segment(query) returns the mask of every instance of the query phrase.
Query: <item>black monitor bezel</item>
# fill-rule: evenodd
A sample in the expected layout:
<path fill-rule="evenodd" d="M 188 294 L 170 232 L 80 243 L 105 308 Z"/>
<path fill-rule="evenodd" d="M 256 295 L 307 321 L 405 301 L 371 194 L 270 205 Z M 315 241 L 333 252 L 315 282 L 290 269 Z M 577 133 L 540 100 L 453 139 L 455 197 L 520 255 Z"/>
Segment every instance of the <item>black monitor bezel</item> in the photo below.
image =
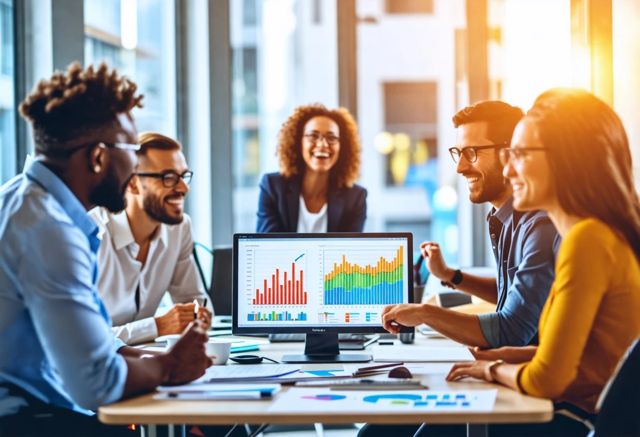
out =
<path fill-rule="evenodd" d="M 314 238 L 405 238 L 407 242 L 407 259 L 409 268 L 408 285 L 408 303 L 413 303 L 414 295 L 413 272 L 413 237 L 412 233 L 395 232 L 391 233 L 350 233 L 333 232 L 329 233 L 240 233 L 234 234 L 233 245 L 233 262 L 232 333 L 235 334 L 305 333 L 383 333 L 388 332 L 381 326 L 353 326 L 331 327 L 314 326 L 294 327 L 287 326 L 249 327 L 238 327 L 238 308 L 236 304 L 238 297 L 238 276 L 236 272 L 239 254 L 238 245 L 240 239 L 266 239 L 289 238 L 295 239 Z M 414 327 L 401 327 L 401 332 L 414 332 Z"/>

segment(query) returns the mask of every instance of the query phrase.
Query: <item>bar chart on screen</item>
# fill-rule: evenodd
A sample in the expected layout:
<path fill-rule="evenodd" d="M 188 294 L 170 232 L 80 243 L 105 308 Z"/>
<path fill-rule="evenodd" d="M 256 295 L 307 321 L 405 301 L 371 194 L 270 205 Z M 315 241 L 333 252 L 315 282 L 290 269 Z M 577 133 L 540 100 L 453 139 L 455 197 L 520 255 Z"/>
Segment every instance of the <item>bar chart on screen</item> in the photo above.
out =
<path fill-rule="evenodd" d="M 262 289 L 256 288 L 255 296 L 252 303 L 255 305 L 306 305 L 308 300 L 308 294 L 304 287 L 304 269 L 300 268 L 296 272 L 296 262 L 292 262 L 288 271 L 276 268 L 269 278 L 264 277 Z M 303 253 L 298 259 L 304 255 Z"/>
<path fill-rule="evenodd" d="M 308 322 L 308 312 L 306 308 L 309 304 L 310 297 L 308 275 L 309 271 L 308 264 L 309 255 L 305 251 L 293 248 L 277 252 L 248 251 L 247 276 L 252 281 L 247 283 L 245 296 L 252 309 L 242 317 L 249 322 L 267 323 L 282 322 Z"/>

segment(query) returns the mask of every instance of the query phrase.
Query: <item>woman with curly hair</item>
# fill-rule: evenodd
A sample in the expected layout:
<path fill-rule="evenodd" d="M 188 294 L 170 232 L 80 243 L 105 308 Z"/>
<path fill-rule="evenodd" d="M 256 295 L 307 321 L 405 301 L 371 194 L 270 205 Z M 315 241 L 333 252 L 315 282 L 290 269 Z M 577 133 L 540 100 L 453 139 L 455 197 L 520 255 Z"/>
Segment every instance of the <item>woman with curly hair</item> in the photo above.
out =
<path fill-rule="evenodd" d="M 366 190 L 354 183 L 359 173 L 361 147 L 355 121 L 346 109 L 340 108 L 331 110 L 320 104 L 299 106 L 283 125 L 280 131 L 277 154 L 279 158 L 280 172 L 267 174 L 261 179 L 257 232 L 362 232 L 366 217 Z"/>

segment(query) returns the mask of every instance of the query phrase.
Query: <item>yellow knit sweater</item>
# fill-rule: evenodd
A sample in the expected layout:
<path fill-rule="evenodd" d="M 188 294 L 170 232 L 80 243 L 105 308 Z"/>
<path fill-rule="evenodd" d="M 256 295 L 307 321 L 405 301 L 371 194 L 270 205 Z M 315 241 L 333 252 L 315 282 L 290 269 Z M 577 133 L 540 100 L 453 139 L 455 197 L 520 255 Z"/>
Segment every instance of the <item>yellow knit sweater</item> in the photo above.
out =
<path fill-rule="evenodd" d="M 564 238 L 559 251 L 556 266 L 556 277 L 540 317 L 539 328 L 539 346 L 533 360 L 520 367 L 518 374 L 518 387 L 525 393 L 558 401 L 569 402 L 593 413 L 598 396 L 612 373 L 618 361 L 632 341 L 640 335 L 640 267 L 634 254 L 627 242 L 607 225 L 595 219 L 585 219 L 576 224 Z"/>

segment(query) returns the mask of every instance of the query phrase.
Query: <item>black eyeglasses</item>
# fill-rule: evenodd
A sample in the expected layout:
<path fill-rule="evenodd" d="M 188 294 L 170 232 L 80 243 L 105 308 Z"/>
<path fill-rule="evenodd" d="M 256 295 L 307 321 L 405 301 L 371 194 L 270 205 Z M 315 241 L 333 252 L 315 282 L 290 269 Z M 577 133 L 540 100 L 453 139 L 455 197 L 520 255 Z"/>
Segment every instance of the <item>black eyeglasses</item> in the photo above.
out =
<path fill-rule="evenodd" d="M 459 162 L 462 155 L 469 163 L 473 163 L 477 161 L 477 156 L 478 150 L 491 149 L 495 149 L 506 148 L 509 144 L 506 142 L 502 143 L 483 145 L 472 145 L 461 148 L 456 147 L 452 147 L 448 149 L 452 158 L 455 163 Z"/>
<path fill-rule="evenodd" d="M 49 154 L 69 157 L 81 149 L 93 146 L 97 146 L 105 148 L 112 148 L 137 152 L 139 151 L 141 147 L 139 144 L 135 144 L 116 142 L 111 143 L 107 142 L 92 142 L 83 144 L 67 149 L 46 152 Z"/>
<path fill-rule="evenodd" d="M 505 167 L 509 162 L 513 162 L 515 164 L 520 164 L 528 159 L 530 152 L 535 151 L 545 151 L 549 149 L 546 147 L 518 147 L 514 148 L 506 148 L 502 149 L 499 153 L 501 164 Z"/>
<path fill-rule="evenodd" d="M 324 139 L 327 143 L 327 144 L 332 146 L 337 144 L 340 140 L 340 138 L 332 134 L 328 134 L 324 135 L 316 132 L 311 132 L 313 133 L 304 134 L 304 137 L 310 141 L 315 144 Z"/>
<path fill-rule="evenodd" d="M 188 186 L 190 183 L 193 175 L 193 171 L 188 170 L 180 174 L 173 170 L 169 170 L 164 172 L 159 173 L 145 172 L 135 173 L 136 176 L 143 177 L 150 177 L 154 178 L 161 179 L 164 187 L 168 188 L 172 188 L 176 186 L 181 178 Z"/>

